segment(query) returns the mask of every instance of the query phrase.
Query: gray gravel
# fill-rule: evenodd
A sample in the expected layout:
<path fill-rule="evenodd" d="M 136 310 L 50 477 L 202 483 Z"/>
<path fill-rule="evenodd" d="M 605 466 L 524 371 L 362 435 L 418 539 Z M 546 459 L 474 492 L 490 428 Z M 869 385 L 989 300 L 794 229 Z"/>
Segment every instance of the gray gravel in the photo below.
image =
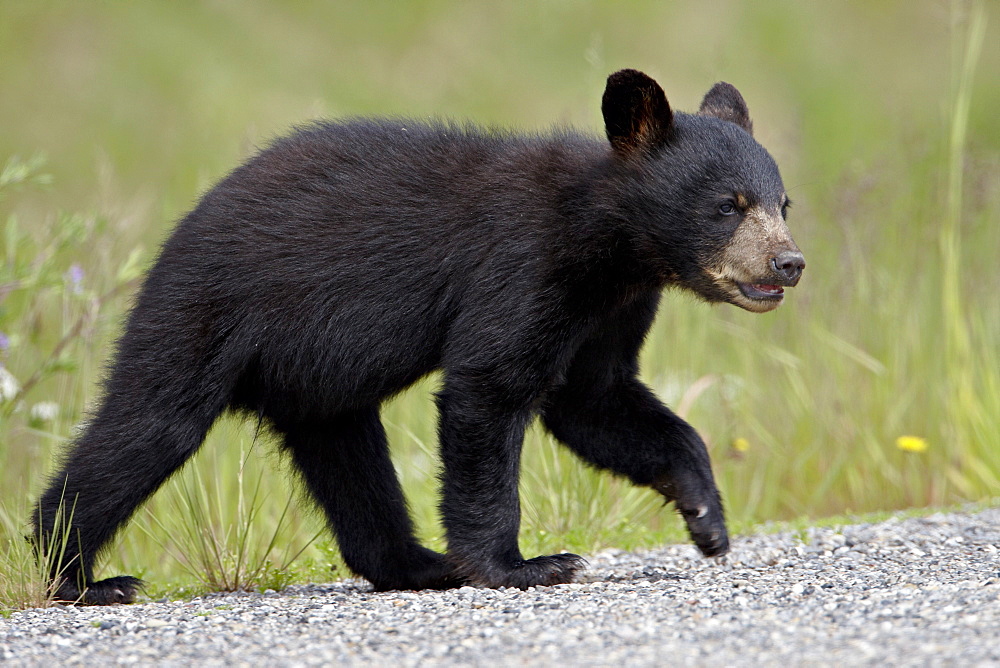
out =
<path fill-rule="evenodd" d="M 315 664 L 474 665 L 742 665 L 1000 665 L 1000 507 L 987 510 L 790 533 L 764 534 L 736 538 L 730 555 L 720 560 L 703 560 L 690 545 L 678 545 L 639 554 L 610 550 L 592 556 L 580 583 L 525 591 L 466 588 L 444 592 L 371 592 L 362 580 L 292 587 L 281 593 L 213 595 L 184 602 L 159 602 L 109 608 L 58 607 L 20 612 L 0 622 L 0 662 L 10 665 L 128 663 L 175 665 L 311 665 Z"/>

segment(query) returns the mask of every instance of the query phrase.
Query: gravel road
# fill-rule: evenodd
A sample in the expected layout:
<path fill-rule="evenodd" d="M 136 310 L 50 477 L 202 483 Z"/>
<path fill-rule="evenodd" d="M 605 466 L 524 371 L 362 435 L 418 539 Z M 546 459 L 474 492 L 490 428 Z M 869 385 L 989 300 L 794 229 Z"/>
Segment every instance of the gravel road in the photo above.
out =
<path fill-rule="evenodd" d="M 183 602 L 155 602 L 110 608 L 57 607 L 20 612 L 0 622 L 0 661 L 6 665 L 151 663 L 165 665 L 312 665 L 316 664 L 439 665 L 768 665 L 1000 665 L 1000 507 L 973 513 L 957 513 L 793 533 L 762 534 L 736 538 L 729 556 L 719 560 L 703 560 L 691 546 L 679 545 L 637 554 L 610 550 L 594 555 L 579 583 L 524 591 L 465 588 L 444 592 L 372 593 L 362 580 L 293 587 L 281 593 L 214 595 Z"/>

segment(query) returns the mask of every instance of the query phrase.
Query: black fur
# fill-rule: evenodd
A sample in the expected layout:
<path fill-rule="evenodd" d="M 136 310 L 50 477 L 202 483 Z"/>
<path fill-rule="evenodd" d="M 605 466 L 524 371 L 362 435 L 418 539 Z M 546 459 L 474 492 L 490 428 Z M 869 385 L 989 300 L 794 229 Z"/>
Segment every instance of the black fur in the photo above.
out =
<path fill-rule="evenodd" d="M 381 589 L 443 588 L 466 582 L 521 587 L 568 582 L 583 561 L 570 553 L 524 560 L 517 546 L 519 456 L 524 430 L 535 416 L 585 461 L 656 489 L 676 503 L 705 555 L 722 554 L 729 548 L 722 508 L 702 439 L 637 380 L 637 357 L 665 286 L 679 285 L 716 300 L 701 268 L 726 246 L 734 230 L 715 221 L 717 196 L 739 188 L 765 201 L 784 193 L 774 161 L 743 129 L 713 116 L 672 113 L 657 83 L 633 70 L 612 75 L 603 103 L 610 143 L 570 131 L 530 137 L 455 125 L 394 120 L 360 120 L 320 123 L 281 139 L 226 177 L 178 225 L 149 274 L 130 316 L 98 411 L 39 501 L 37 539 L 51 541 L 61 500 L 74 507 L 59 596 L 96 604 L 131 600 L 137 581 L 119 578 L 93 582 L 94 560 L 138 507 L 197 450 L 214 420 L 228 408 L 263 416 L 272 424 L 338 539 L 347 565 Z M 435 369 L 445 370 L 438 398 L 447 557 L 417 544 L 379 420 L 380 403 Z"/>

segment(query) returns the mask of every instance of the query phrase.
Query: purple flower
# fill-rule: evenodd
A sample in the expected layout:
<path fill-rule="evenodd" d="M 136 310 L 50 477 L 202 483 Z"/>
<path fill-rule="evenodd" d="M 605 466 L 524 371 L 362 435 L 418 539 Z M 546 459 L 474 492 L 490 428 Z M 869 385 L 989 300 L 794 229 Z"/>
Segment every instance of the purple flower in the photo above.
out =
<path fill-rule="evenodd" d="M 77 263 L 72 264 L 67 272 L 66 276 L 74 293 L 78 294 L 82 292 L 82 283 L 84 276 L 84 271 Z"/>
<path fill-rule="evenodd" d="M 0 332 L 0 352 L 5 352 L 9 349 L 10 341 L 9 337 L 2 332 Z"/>

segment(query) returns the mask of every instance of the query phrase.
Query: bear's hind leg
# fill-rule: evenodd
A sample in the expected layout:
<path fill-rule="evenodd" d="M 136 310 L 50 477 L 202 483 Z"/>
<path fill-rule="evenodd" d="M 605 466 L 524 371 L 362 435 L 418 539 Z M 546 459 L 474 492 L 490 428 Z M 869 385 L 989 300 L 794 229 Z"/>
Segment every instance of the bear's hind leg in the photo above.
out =
<path fill-rule="evenodd" d="M 376 407 L 339 415 L 333 420 L 294 425 L 281 429 L 285 435 L 285 444 L 310 493 L 322 508 L 339 544 L 343 558 L 351 570 L 371 581 L 377 591 L 396 590 L 443 589 L 462 585 L 444 556 L 420 545 L 415 538 L 403 494 L 390 459 L 387 439 Z"/>
<path fill-rule="evenodd" d="M 50 576 L 56 584 L 55 599 L 97 605 L 131 602 L 142 582 L 136 578 L 124 575 L 94 582 L 93 570 L 96 557 L 140 505 L 198 449 L 217 411 L 202 405 L 192 412 L 150 405 L 134 406 L 129 397 L 116 393 L 109 395 L 104 406 L 70 452 L 38 503 L 34 516 L 36 548 L 51 570 Z"/>

